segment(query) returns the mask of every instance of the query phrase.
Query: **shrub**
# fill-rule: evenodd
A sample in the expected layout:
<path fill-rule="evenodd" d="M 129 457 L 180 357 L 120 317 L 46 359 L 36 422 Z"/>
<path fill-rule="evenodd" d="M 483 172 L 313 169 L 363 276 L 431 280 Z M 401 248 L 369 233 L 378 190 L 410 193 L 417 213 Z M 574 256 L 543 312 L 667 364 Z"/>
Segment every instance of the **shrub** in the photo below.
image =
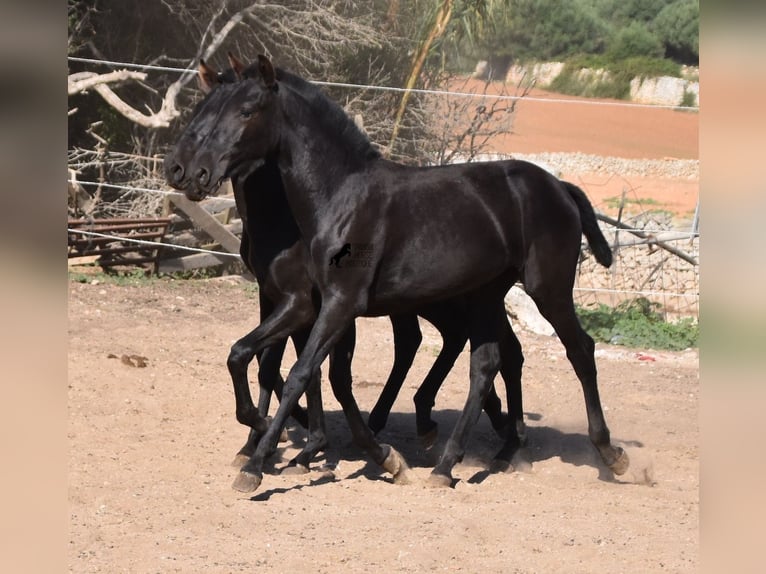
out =
<path fill-rule="evenodd" d="M 626 301 L 613 308 L 602 304 L 594 309 L 577 308 L 577 313 L 583 327 L 595 340 L 617 345 L 668 350 L 680 350 L 698 346 L 699 328 L 698 322 L 690 318 L 685 318 L 675 322 L 667 322 L 658 311 L 659 304 L 651 302 L 645 298 L 638 298 L 631 301 Z"/>
<path fill-rule="evenodd" d="M 693 65 L 697 65 L 699 61 L 699 0 L 678 0 L 663 8 L 652 23 L 652 28 L 658 37 L 664 44 L 667 56 L 683 63 Z"/>
<path fill-rule="evenodd" d="M 633 22 L 618 32 L 617 32 L 607 48 L 607 55 L 614 61 L 635 57 L 639 57 L 660 58 L 664 56 L 665 49 L 663 44 L 659 38 L 649 30 L 647 26 L 638 22 Z"/>

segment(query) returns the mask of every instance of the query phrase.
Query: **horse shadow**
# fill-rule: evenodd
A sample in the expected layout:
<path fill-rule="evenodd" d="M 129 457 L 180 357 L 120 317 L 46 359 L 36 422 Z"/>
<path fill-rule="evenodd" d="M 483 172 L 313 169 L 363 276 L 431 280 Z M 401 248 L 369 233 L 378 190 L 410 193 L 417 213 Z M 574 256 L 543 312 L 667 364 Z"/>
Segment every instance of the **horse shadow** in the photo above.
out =
<path fill-rule="evenodd" d="M 603 462 L 586 433 L 567 432 L 555 427 L 540 424 L 544 417 L 538 413 L 524 412 L 527 425 L 526 443 L 522 457 L 532 465 L 555 458 L 568 465 L 589 467 L 598 471 L 598 479 L 607 482 L 620 482 Z M 417 437 L 414 413 L 391 412 L 386 427 L 377 436 L 379 442 L 391 445 L 402 455 L 411 468 L 433 468 L 438 462 L 452 429 L 461 415 L 460 410 L 446 409 L 433 412 L 433 419 L 438 425 L 439 433 L 435 443 L 428 447 Z M 373 481 L 392 482 L 392 478 L 379 466 L 370 460 L 364 450 L 353 442 L 343 412 L 339 411 L 326 411 L 325 418 L 329 446 L 312 464 L 312 470 L 321 469 L 331 470 L 342 466 L 344 462 L 361 461 L 364 465 L 346 478 L 363 478 Z M 463 462 L 482 469 L 466 480 L 470 484 L 479 484 L 498 471 L 494 469 L 494 458 L 503 445 L 503 441 L 493 429 L 486 415 L 482 415 L 470 434 Z M 252 500 L 265 500 L 276 494 L 311 486 L 320 486 L 337 480 L 330 471 L 318 479 L 286 489 L 279 488 L 256 495 Z M 306 431 L 299 427 L 290 427 L 288 437 L 294 447 L 302 448 L 306 440 Z M 279 449 L 263 471 L 278 474 L 286 461 L 279 458 L 285 447 Z M 617 440 L 625 446 L 642 447 L 642 442 L 635 440 Z"/>

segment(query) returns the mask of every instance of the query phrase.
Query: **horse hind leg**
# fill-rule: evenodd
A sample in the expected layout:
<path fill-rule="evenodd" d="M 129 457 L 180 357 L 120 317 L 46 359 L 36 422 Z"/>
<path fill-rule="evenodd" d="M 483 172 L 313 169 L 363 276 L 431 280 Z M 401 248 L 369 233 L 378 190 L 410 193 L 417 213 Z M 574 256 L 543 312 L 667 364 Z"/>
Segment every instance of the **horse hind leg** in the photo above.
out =
<path fill-rule="evenodd" d="M 598 451 L 604 463 L 616 475 L 623 475 L 630 465 L 628 455 L 622 448 L 611 443 L 610 434 L 603 412 L 597 384 L 597 372 L 594 355 L 595 347 L 593 339 L 583 330 L 576 315 L 571 293 L 566 296 L 542 296 L 538 293 L 530 292 L 541 313 L 552 325 L 566 350 L 567 357 L 572 365 L 583 389 L 587 413 L 589 438 Z"/>
<path fill-rule="evenodd" d="M 307 386 L 306 396 L 308 415 L 308 438 L 306 444 L 301 450 L 288 464 L 281 472 L 285 474 L 304 474 L 308 472 L 311 461 L 321 452 L 327 448 L 328 444 L 321 392 L 321 374 L 317 372 Z"/>
<path fill-rule="evenodd" d="M 282 472 L 286 474 L 303 474 L 308 472 L 310 463 L 318 453 L 326 449 L 328 444 L 321 391 L 321 374 L 318 370 L 312 377 L 306 389 L 308 439 L 305 445 L 301 450 L 288 464 Z M 292 337 L 299 357 L 303 351 L 308 333 L 302 333 Z"/>
<path fill-rule="evenodd" d="M 469 306 L 469 336 L 471 344 L 470 369 L 470 384 L 468 396 L 462 412 L 446 444 L 442 456 L 429 477 L 429 483 L 433 486 L 452 486 L 452 470 L 455 464 L 462 459 L 470 432 L 478 419 L 494 379 L 500 369 L 499 330 L 500 326 L 498 322 L 503 311 L 502 298 L 497 302 L 478 296 L 474 300 L 474 305 Z"/>
<path fill-rule="evenodd" d="M 500 340 L 501 366 L 500 372 L 505 382 L 508 407 L 507 425 L 505 429 L 505 441 L 503 447 L 494 458 L 492 468 L 494 472 L 508 472 L 514 470 L 530 470 L 531 464 L 523 451 L 523 447 L 526 443 L 526 426 L 524 422 L 521 381 L 523 363 L 524 359 L 521 345 L 510 324 L 506 318 Z"/>
<path fill-rule="evenodd" d="M 355 345 L 355 328 L 352 322 L 330 355 L 330 370 L 329 377 L 334 394 L 341 405 L 355 443 L 366 451 L 376 463 L 392 474 L 395 484 L 405 484 L 410 481 L 408 472 L 409 468 L 401 454 L 389 445 L 379 443 L 369 426 L 365 423 L 352 392 L 351 362 Z"/>
<path fill-rule="evenodd" d="M 408 372 L 411 367 L 422 339 L 420 328 L 415 315 L 390 316 L 393 331 L 394 345 L 394 364 L 382 391 L 368 418 L 368 426 L 376 435 L 385 427 L 388 417 Z"/>
<path fill-rule="evenodd" d="M 416 426 L 419 439 L 426 448 L 433 446 L 438 435 L 438 425 L 432 418 L 432 410 L 435 403 L 435 398 L 438 392 L 466 344 L 467 338 L 465 331 L 462 327 L 455 329 L 442 323 L 434 323 L 439 330 L 443 340 L 443 345 L 434 363 L 413 398 L 416 412 Z"/>
<path fill-rule="evenodd" d="M 443 340 L 443 346 L 432 367 L 414 397 L 418 436 L 426 448 L 433 446 L 438 435 L 438 426 L 431 416 L 437 393 L 463 350 L 468 339 L 467 318 L 465 311 L 458 303 L 448 306 L 445 303 L 431 307 L 424 316 L 438 329 Z M 505 437 L 508 420 L 502 409 L 502 403 L 492 384 L 483 405 L 484 410 L 490 420 L 492 427 L 501 437 Z"/>

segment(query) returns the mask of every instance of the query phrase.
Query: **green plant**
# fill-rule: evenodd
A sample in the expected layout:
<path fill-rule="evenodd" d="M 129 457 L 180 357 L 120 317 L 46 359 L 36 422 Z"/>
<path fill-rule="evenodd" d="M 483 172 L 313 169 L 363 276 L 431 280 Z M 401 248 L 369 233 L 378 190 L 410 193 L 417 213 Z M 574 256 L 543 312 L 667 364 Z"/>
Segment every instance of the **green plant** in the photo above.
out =
<path fill-rule="evenodd" d="M 119 272 L 114 270 L 105 271 L 99 268 L 88 268 L 88 271 L 69 271 L 68 276 L 70 281 L 82 283 L 89 283 L 96 282 L 104 284 L 123 285 L 136 285 L 145 283 L 155 278 L 148 276 L 146 271 L 142 269 L 132 269 L 128 271 Z"/>
<path fill-rule="evenodd" d="M 682 99 L 679 106 L 683 107 L 692 108 L 697 106 L 697 99 L 695 94 L 691 91 L 685 90 L 683 94 Z"/>
<path fill-rule="evenodd" d="M 614 36 L 607 49 L 607 55 L 616 61 L 623 60 L 633 57 L 639 57 L 660 58 L 664 56 L 664 46 L 658 37 L 651 32 L 645 24 L 634 21 L 625 27 L 620 29 Z"/>
<path fill-rule="evenodd" d="M 623 198 L 615 195 L 604 200 L 605 205 L 610 208 L 618 208 L 622 205 L 627 205 L 634 204 L 642 207 L 647 206 L 657 206 L 662 205 L 659 201 L 653 198 L 644 198 L 640 199 L 628 198 L 623 199 Z"/>
<path fill-rule="evenodd" d="M 652 28 L 656 35 L 664 44 L 666 56 L 687 64 L 698 65 L 699 61 L 699 0 L 676 0 L 662 9 L 652 23 Z"/>
<path fill-rule="evenodd" d="M 244 292 L 247 297 L 253 299 L 258 297 L 259 291 L 259 284 L 255 281 L 245 284 L 244 288 Z"/>
<path fill-rule="evenodd" d="M 583 327 L 595 340 L 617 345 L 668 350 L 680 350 L 698 346 L 699 330 L 698 322 L 691 318 L 685 318 L 675 322 L 667 322 L 658 310 L 659 304 L 642 297 L 634 300 L 624 302 L 613 308 L 602 304 L 593 309 L 578 308 L 577 313 Z"/>
<path fill-rule="evenodd" d="M 221 276 L 222 274 L 219 266 L 214 266 L 210 267 L 205 267 L 169 273 L 161 273 L 159 276 L 163 278 L 167 278 L 181 280 L 208 279 Z"/>

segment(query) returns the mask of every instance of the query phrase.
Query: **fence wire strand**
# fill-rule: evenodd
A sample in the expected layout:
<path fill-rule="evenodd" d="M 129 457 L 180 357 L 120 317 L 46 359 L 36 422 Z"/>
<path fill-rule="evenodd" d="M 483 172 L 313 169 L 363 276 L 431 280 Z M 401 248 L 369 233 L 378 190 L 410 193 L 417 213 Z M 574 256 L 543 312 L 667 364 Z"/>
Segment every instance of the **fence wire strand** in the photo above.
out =
<path fill-rule="evenodd" d="M 613 306 L 633 297 L 644 297 L 661 305 L 666 315 L 699 316 L 699 279 L 698 266 L 680 260 L 646 241 L 637 240 L 628 245 L 618 243 L 617 239 L 619 235 L 631 232 L 657 234 L 670 231 L 667 226 L 654 224 L 642 227 L 622 226 L 618 228 L 601 224 L 608 238 L 611 234 L 610 244 L 615 248 L 615 262 L 608 271 L 597 265 L 592 258 L 584 258 L 579 265 L 574 290 L 576 302 L 584 306 L 605 303 Z M 441 90 L 408 90 L 396 87 L 333 82 L 313 81 L 318 85 L 361 90 L 380 90 L 400 93 L 407 91 L 444 97 L 487 98 L 518 100 L 522 96 L 479 94 Z M 240 259 L 238 254 L 162 242 L 154 242 L 68 228 L 69 233 L 105 238 L 128 243 Z M 527 96 L 522 97 L 526 101 L 639 108 L 700 110 L 692 106 L 675 106 L 551 98 L 538 98 Z M 68 57 L 69 61 L 91 64 L 181 74 L 195 74 L 197 69 L 149 65 L 88 58 Z M 76 181 L 77 184 L 142 194 L 173 195 L 175 191 L 91 181 Z M 699 234 L 696 227 L 692 231 L 664 241 L 688 241 L 691 256 L 697 260 L 699 253 Z M 161 157 L 144 159 L 161 161 Z"/>

